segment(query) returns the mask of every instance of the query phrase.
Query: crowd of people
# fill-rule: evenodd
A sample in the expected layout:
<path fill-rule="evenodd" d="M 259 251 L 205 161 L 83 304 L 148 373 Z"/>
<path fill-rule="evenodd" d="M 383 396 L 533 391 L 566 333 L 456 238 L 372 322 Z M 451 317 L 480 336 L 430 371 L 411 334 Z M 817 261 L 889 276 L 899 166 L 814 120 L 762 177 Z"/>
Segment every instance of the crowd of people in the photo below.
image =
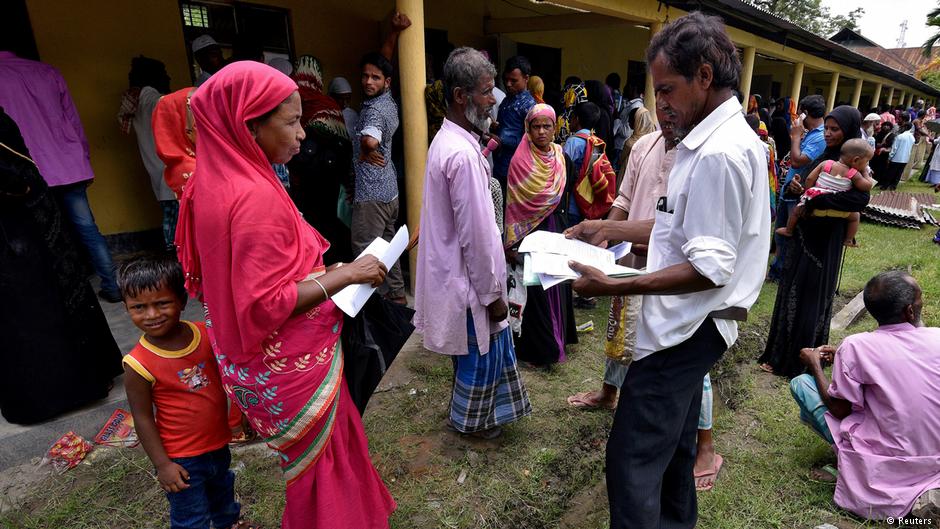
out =
<path fill-rule="evenodd" d="M 455 48 L 425 89 L 431 135 L 417 238 L 413 323 L 428 350 L 451 357 L 454 384 L 445 427 L 457 434 L 492 439 L 533 411 L 520 368 L 538 369 L 564 362 L 577 338 L 574 308 L 611 296 L 602 386 L 567 397 L 573 409 L 615 409 L 605 462 L 612 528 L 695 527 L 698 493 L 713 489 L 724 461 L 714 448 L 710 369 L 734 343 L 767 278 L 779 284 L 761 369 L 788 378 L 801 418 L 832 446 L 839 460 L 835 502 L 862 517 L 936 516 L 940 505 L 940 403 L 932 396 L 940 371 L 939 331 L 921 326 L 921 288 L 901 271 L 879 274 L 865 287 L 865 304 L 880 328 L 829 347 L 829 324 L 844 247 L 856 245 L 859 217 L 874 185 L 892 190 L 922 164 L 924 181 L 940 185 L 940 162 L 928 127 L 936 109 L 883 107 L 866 115 L 846 104 L 827 111 L 822 95 L 766 101 L 751 94 L 742 113 L 740 58 L 720 19 L 694 13 L 664 25 L 646 50 L 657 106 L 647 109 L 641 92 L 612 72 L 602 81 L 569 77 L 562 87 L 548 86 L 522 55 L 508 58 L 500 75 L 485 51 Z M 134 134 L 155 197 L 162 209 L 164 243 L 175 252 L 127 260 L 116 271 L 84 191 L 92 180 L 87 141 L 62 77 L 49 66 L 0 51 L 0 196 L 5 258 L 0 283 L 13 296 L 1 319 L 15 347 L 38 352 L 15 365 L 18 379 L 0 392 L 0 410 L 10 422 L 36 423 L 105 396 L 123 363 L 78 256 L 80 240 L 101 279 L 100 299 L 122 303 L 143 336 L 123 360 L 126 392 L 142 443 L 168 496 L 172 527 L 253 527 L 240 518 L 228 448 L 233 431 L 254 431 L 279 453 L 287 484 L 283 528 L 385 528 L 396 505 L 370 459 L 367 439 L 344 374 L 343 315 L 330 298 L 348 285 L 369 283 L 390 303 L 407 304 L 402 268 L 359 253 L 376 238 L 391 239 L 399 222 L 400 123 L 395 91 L 394 43 L 412 22 L 396 13 L 382 49 L 360 61 L 362 106 L 354 110 L 350 82 L 338 76 L 327 85 L 317 57 L 265 60 L 259 48 L 241 45 L 228 60 L 209 34 L 191 42 L 199 73 L 196 84 L 172 92 L 163 62 L 134 57 L 117 118 L 122 132 Z M 620 263 L 646 273 L 617 280 L 578 262 L 568 263 L 580 278 L 547 288 L 523 285 L 520 243 L 536 230 L 558 233 L 599 246 L 627 240 L 634 248 Z M 51 373 L 64 379 L 30 399 L 29 379 Z M 180 319 L 190 297 L 204 303 L 205 323 Z M 517 325 L 509 326 L 509 289 L 522 289 L 525 301 L 512 307 Z M 831 384 L 821 366 L 833 363 Z"/>

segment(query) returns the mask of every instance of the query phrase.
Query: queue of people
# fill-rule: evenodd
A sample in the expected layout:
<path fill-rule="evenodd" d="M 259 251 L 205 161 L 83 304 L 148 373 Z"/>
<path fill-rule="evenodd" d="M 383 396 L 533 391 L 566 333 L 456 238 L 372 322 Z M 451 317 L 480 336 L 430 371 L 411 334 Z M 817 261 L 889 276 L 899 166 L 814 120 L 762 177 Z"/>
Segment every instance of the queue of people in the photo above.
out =
<path fill-rule="evenodd" d="M 499 99 L 496 69 L 484 52 L 464 47 L 453 50 L 426 94 L 442 111 L 428 153 L 418 242 L 413 321 L 427 349 L 452 358 L 453 384 L 445 427 L 457 434 L 492 439 L 533 411 L 520 369 L 564 363 L 575 342 L 574 297 L 611 296 L 603 385 L 567 398 L 572 408 L 614 410 L 605 466 L 612 528 L 687 527 L 697 523 L 697 493 L 713 488 L 724 462 L 713 442 L 711 368 L 733 344 L 764 284 L 774 222 L 776 254 L 769 276 L 780 283 L 761 369 L 788 378 L 803 420 L 835 448 L 839 462 L 836 503 L 861 516 L 934 516 L 940 502 L 938 403 L 930 391 L 940 372 L 937 330 L 921 328 L 921 291 L 912 277 L 894 271 L 876 276 L 865 289 L 865 305 L 880 324 L 878 332 L 847 338 L 838 350 L 826 345 L 842 249 L 851 244 L 872 185 L 895 188 L 910 163 L 914 144 L 931 141 L 919 111 L 866 115 L 845 104 L 827 113 L 821 95 L 765 106 L 754 96 L 743 114 L 737 93 L 741 60 L 720 19 L 694 12 L 664 25 L 646 50 L 656 94 L 655 122 L 638 91 L 611 73 L 604 82 L 569 78 L 557 99 L 523 56 L 509 58 L 501 75 L 506 97 Z M 201 72 L 196 85 L 172 92 L 162 62 L 136 57 L 117 119 L 123 132 L 136 134 L 140 154 L 164 213 L 163 236 L 178 255 L 126 261 L 117 276 L 84 194 L 91 177 L 87 144 L 61 77 L 44 65 L 0 52 L 0 70 L 46 88 L 61 109 L 33 95 L 0 90 L 2 224 L 18 279 L 0 278 L 17 299 L 2 321 L 41 324 L 46 342 L 29 342 L 43 362 L 74 362 L 82 387 L 62 381 L 70 399 L 85 403 L 104 396 L 122 361 L 77 259 L 50 259 L 76 254 L 76 240 L 60 219 L 71 218 L 101 277 L 101 299 L 122 302 L 143 337 L 123 361 L 127 394 L 144 448 L 168 497 L 172 527 L 254 527 L 240 517 L 230 465 L 231 404 L 279 455 L 287 486 L 283 528 L 386 528 L 396 504 L 369 458 L 368 442 L 344 375 L 343 316 L 331 298 L 348 285 L 370 283 L 391 303 L 407 304 L 402 273 L 368 255 L 354 259 L 375 237 L 392 238 L 399 214 L 395 142 L 400 117 L 392 91 L 394 42 L 411 21 L 396 13 L 385 47 L 361 60 L 363 104 L 358 113 L 350 107 L 351 87 L 342 77 L 325 86 L 320 60 L 304 55 L 293 63 L 265 65 L 256 56 L 225 63 L 217 42 L 203 35 L 191 47 Z M 569 264 L 581 277 L 547 289 L 529 285 L 519 327 L 510 329 L 507 290 L 512 270 L 520 268 L 519 243 L 533 231 L 550 231 L 597 245 L 626 240 L 635 246 L 622 263 L 647 273 L 617 280 L 577 261 Z M 12 384 L 1 393 L 0 409 L 10 421 L 33 423 L 66 411 L 65 398 L 21 399 L 31 389 Z M 45 113 L 70 126 L 71 149 L 51 150 L 48 130 L 16 124 L 29 112 Z M 205 304 L 206 323 L 179 319 L 190 296 Z M 916 401 L 926 428 L 899 408 Z M 7 333 L 25 342 L 34 338 L 26 324 Z M 41 367 L 27 359 L 19 369 L 38 376 Z M 831 384 L 821 368 L 834 363 Z M 63 177 L 64 167 L 88 169 Z M 34 222 L 41 231 L 13 229 Z"/>

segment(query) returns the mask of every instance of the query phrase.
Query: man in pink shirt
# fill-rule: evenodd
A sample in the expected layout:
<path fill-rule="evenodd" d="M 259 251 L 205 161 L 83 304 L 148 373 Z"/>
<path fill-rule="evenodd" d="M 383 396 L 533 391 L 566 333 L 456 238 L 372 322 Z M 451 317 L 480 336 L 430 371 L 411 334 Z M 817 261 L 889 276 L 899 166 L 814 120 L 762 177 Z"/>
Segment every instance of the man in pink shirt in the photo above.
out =
<path fill-rule="evenodd" d="M 470 48 L 460 48 L 451 53 L 443 69 L 444 92 L 448 107 L 445 119 L 428 152 L 417 261 L 414 323 L 418 332 L 424 334 L 424 345 L 429 350 L 452 357 L 455 373 L 448 427 L 459 432 L 492 439 L 501 433 L 501 426 L 529 414 L 531 407 L 517 367 L 507 316 L 506 264 L 489 187 L 490 168 L 480 146 L 480 132 L 489 129 L 489 111 L 495 104 L 493 93 L 495 69 L 482 53 Z"/>
<path fill-rule="evenodd" d="M 862 517 L 875 520 L 910 516 L 940 522 L 940 401 L 937 385 L 940 380 L 940 329 L 923 327 L 921 322 L 922 294 L 917 282 L 905 272 L 891 271 L 879 274 L 869 281 L 864 290 L 865 307 L 880 325 L 876 331 L 848 336 L 837 349 L 830 346 L 802 349 L 801 359 L 810 371 L 791 380 L 791 390 L 800 408 L 801 419 L 826 441 L 832 443 L 837 454 L 838 472 L 834 500 L 839 506 Z M 822 365 L 829 362 L 833 363 L 831 384 L 826 378 Z"/>
<path fill-rule="evenodd" d="M 31 155 L 45 181 L 54 192 L 65 214 L 73 224 L 90 257 L 101 282 L 99 297 L 113 303 L 122 301 L 115 279 L 113 262 L 106 242 L 97 226 L 89 204 L 86 192 L 94 177 L 90 162 L 89 147 L 80 119 L 65 82 L 58 70 L 41 62 L 21 58 L 0 47 L 0 105 L 18 124 Z"/>

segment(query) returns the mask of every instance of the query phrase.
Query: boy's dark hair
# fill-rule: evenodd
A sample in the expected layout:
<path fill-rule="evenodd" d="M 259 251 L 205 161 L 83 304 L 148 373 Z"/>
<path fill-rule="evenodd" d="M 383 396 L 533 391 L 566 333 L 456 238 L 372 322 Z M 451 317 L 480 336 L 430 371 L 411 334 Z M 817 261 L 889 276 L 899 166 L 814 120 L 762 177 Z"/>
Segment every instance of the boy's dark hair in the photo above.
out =
<path fill-rule="evenodd" d="M 174 255 L 170 254 L 158 255 L 154 254 L 127 260 L 121 263 L 117 270 L 117 282 L 123 298 L 134 297 L 146 290 L 155 290 L 166 287 L 173 291 L 185 306 L 188 299 L 182 267 Z"/>
<path fill-rule="evenodd" d="M 822 95 L 810 95 L 805 97 L 800 101 L 799 108 L 806 112 L 807 116 L 816 119 L 823 118 L 825 114 L 826 102 Z"/>
<path fill-rule="evenodd" d="M 904 322 L 904 310 L 915 302 L 918 288 L 910 279 L 910 275 L 903 271 L 897 270 L 892 270 L 875 275 L 866 285 L 863 292 L 863 297 L 865 308 L 880 325 Z"/>
<path fill-rule="evenodd" d="M 615 72 L 610 72 L 612 73 L 608 74 L 605 80 L 605 84 L 613 90 L 615 89 L 619 90 L 621 82 L 621 78 L 619 74 Z"/>
<path fill-rule="evenodd" d="M 583 82 L 581 78 L 577 76 L 568 76 L 565 80 L 563 88 L 567 88 L 568 86 L 581 84 Z"/>
<path fill-rule="evenodd" d="M 526 57 L 519 55 L 510 57 L 506 62 L 504 72 L 505 73 L 509 73 L 518 68 L 523 76 L 531 76 L 531 65 L 529 61 Z"/>
<path fill-rule="evenodd" d="M 360 62 L 360 69 L 364 68 L 367 65 L 372 65 L 379 69 L 385 77 L 392 77 L 394 70 L 393 66 L 389 60 L 380 53 L 376 52 L 369 52 L 363 56 Z"/>
<path fill-rule="evenodd" d="M 721 18 L 705 15 L 700 12 L 693 12 L 665 25 L 661 31 L 653 37 L 647 49 L 647 64 L 651 64 L 661 54 L 669 67 L 683 76 L 687 81 L 691 82 L 700 66 L 707 63 L 711 65 L 713 73 L 712 89 L 734 88 L 738 86 L 741 69 L 741 62 L 736 47 L 727 34 Z"/>
<path fill-rule="evenodd" d="M 580 127 L 583 129 L 594 129 L 600 120 L 601 112 L 598 106 L 591 102 L 584 102 L 577 105 L 574 112 L 578 119 Z"/>

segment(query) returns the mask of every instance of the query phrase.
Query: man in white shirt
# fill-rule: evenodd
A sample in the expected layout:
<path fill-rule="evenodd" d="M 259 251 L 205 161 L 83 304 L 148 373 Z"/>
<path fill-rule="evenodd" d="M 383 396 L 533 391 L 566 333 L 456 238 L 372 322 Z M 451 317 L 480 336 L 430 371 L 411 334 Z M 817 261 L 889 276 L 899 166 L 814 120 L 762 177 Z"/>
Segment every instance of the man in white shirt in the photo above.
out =
<path fill-rule="evenodd" d="M 915 140 L 909 115 L 902 112 L 898 125 L 900 132 L 897 136 L 894 142 L 887 161 L 889 161 L 885 179 L 879 181 L 879 188 L 886 190 L 891 190 L 896 189 L 901 179 L 902 174 L 911 157 L 911 153 L 915 144 Z"/>
<path fill-rule="evenodd" d="M 719 18 L 693 13 L 666 25 L 646 50 L 659 110 L 684 138 L 678 147 L 666 194 L 658 200 L 655 221 L 588 221 L 571 228 L 567 234 L 596 244 L 606 240 L 625 240 L 649 245 L 646 275 L 612 280 L 598 270 L 575 263 L 571 266 L 582 275 L 572 286 L 583 296 L 644 294 L 634 360 L 624 382 L 607 447 L 606 469 L 612 529 L 694 528 L 698 516 L 693 471 L 696 454 L 696 433 L 704 376 L 737 338 L 737 325 L 760 294 L 770 239 L 770 216 L 766 201 L 769 191 L 765 153 L 759 139 L 749 129 L 731 89 L 738 87 L 741 64 L 735 48 Z"/>

